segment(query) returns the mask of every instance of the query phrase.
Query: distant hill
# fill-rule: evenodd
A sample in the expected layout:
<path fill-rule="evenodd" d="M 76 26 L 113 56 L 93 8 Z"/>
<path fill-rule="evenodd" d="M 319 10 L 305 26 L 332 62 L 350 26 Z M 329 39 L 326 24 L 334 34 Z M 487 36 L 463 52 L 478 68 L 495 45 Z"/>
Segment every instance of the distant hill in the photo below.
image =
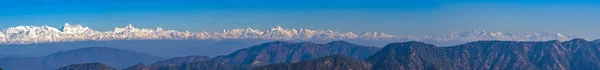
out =
<path fill-rule="evenodd" d="M 153 56 L 148 54 L 140 53 L 124 50 L 115 49 L 102 47 L 92 47 L 88 48 L 85 48 L 59 52 L 43 57 L 29 58 L 4 58 L 0 59 L 0 67 L 10 70 L 20 70 L 24 69 L 33 70 L 38 70 L 57 69 L 60 67 L 73 64 L 84 63 L 101 63 L 106 64 L 109 66 L 119 68 L 123 68 L 131 66 L 140 63 L 151 64 L 149 63 L 164 59 L 161 57 Z"/>
<path fill-rule="evenodd" d="M 190 62 L 203 61 L 211 59 L 207 56 L 187 56 L 185 57 L 178 57 L 165 60 L 155 62 L 150 65 L 151 66 L 164 66 L 166 65 L 171 66 L 175 66 L 183 64 Z"/>
<path fill-rule="evenodd" d="M 74 64 L 62 67 L 56 70 L 118 70 L 116 69 L 115 69 L 101 63 L 84 63 L 82 64 Z"/>
<path fill-rule="evenodd" d="M 312 60 L 301 61 L 296 63 L 290 64 L 282 63 L 278 64 L 274 64 L 262 66 L 254 68 L 252 69 L 255 70 L 368 70 L 372 68 L 371 64 L 363 61 L 352 59 L 342 55 L 331 55 L 333 56 L 328 56 Z"/>
<path fill-rule="evenodd" d="M 122 70 L 154 70 L 150 67 L 145 65 L 140 63 L 140 64 L 135 65 L 124 69 Z"/>
<path fill-rule="evenodd" d="M 150 54 L 161 57 L 169 58 L 186 56 L 195 55 L 204 55 L 208 56 L 213 57 L 221 55 L 226 55 L 236 50 L 263 43 L 271 41 L 261 40 L 204 40 L 116 40 L 112 41 L 85 41 L 71 42 L 49 43 L 32 44 L 24 45 L 4 45 L 0 44 L 0 51 L 4 51 L 0 55 L 0 56 L 7 57 L 43 57 L 53 53 L 68 50 L 72 50 L 81 48 L 94 47 L 98 46 L 118 49 L 127 50 Z"/>
<path fill-rule="evenodd" d="M 239 65 L 260 66 L 269 64 L 284 63 L 292 63 L 300 61 L 314 59 L 326 56 L 333 55 L 344 55 L 349 57 L 353 59 L 364 59 L 378 51 L 380 48 L 365 46 L 357 45 L 353 44 L 343 41 L 335 41 L 325 44 L 318 44 L 310 42 L 294 43 L 280 41 L 270 42 L 239 50 L 228 55 L 224 56 L 216 57 L 210 60 L 219 61 L 227 64 L 234 65 Z"/>

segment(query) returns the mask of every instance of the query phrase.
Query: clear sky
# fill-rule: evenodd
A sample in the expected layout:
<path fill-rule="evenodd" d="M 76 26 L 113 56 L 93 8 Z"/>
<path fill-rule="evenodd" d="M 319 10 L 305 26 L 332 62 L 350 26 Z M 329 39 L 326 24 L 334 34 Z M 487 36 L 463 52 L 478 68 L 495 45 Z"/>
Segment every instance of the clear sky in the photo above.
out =
<path fill-rule="evenodd" d="M 60 28 L 64 23 L 81 24 L 102 31 L 109 30 L 115 27 L 123 27 L 128 24 L 132 24 L 137 27 L 149 28 L 160 27 L 168 29 L 195 31 L 219 31 L 224 29 L 252 27 L 265 30 L 279 25 L 288 28 L 332 29 L 330 30 L 361 32 L 371 31 L 384 32 L 400 36 L 410 36 L 431 35 L 452 32 L 460 32 L 472 29 L 477 30 L 523 32 L 551 32 L 570 33 L 590 38 L 600 38 L 600 27 L 600 1 L 588 0 L 392 0 L 268 0 L 0 0 L 0 29 L 20 25 L 48 25 Z"/>

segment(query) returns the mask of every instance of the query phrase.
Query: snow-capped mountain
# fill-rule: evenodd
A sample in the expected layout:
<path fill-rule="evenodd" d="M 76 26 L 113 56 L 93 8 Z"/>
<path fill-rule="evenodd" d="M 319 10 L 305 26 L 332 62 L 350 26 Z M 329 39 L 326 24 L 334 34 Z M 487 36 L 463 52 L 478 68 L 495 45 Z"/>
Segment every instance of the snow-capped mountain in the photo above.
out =
<path fill-rule="evenodd" d="M 526 41 L 560 40 L 562 41 L 575 38 L 575 36 L 569 34 L 565 35 L 558 33 L 512 33 L 477 31 L 462 32 L 458 34 L 458 32 L 433 36 L 411 36 L 401 37 L 379 32 L 366 32 L 362 34 L 358 34 L 351 32 L 341 32 L 329 30 L 294 29 L 286 29 L 278 26 L 269 30 L 260 30 L 251 28 L 239 29 L 224 30 L 221 32 L 196 32 L 169 30 L 163 30 L 162 28 L 158 27 L 154 29 L 142 28 L 136 28 L 131 25 L 121 28 L 116 28 L 111 31 L 96 31 L 81 25 L 72 25 L 65 23 L 64 27 L 58 28 L 47 26 L 19 26 L 7 28 L 0 33 L 0 44 L 32 44 L 43 43 L 62 42 L 85 41 L 97 41 L 120 40 L 213 40 L 236 39 L 253 39 L 276 40 L 348 40 L 352 39 L 369 40 L 403 41 L 415 40 L 446 41 L 466 41 L 489 40 L 503 40 Z"/>
<path fill-rule="evenodd" d="M 285 29 L 279 26 L 265 31 L 250 28 L 242 29 L 223 30 L 222 32 L 192 32 L 186 31 L 184 32 L 172 30 L 163 30 L 162 28 L 158 27 L 154 29 L 140 28 L 135 28 L 131 25 L 121 28 L 115 28 L 114 30 L 102 32 L 93 30 L 87 27 L 80 25 L 73 25 L 66 23 L 62 28 L 56 28 L 48 26 L 23 26 L 11 27 L 6 29 L 0 33 L 0 44 L 31 44 L 42 43 L 61 42 L 84 41 L 96 41 L 119 40 L 212 40 L 235 39 L 255 39 L 278 40 L 333 40 L 356 39 L 364 39 L 369 40 L 386 39 L 395 38 L 394 36 L 383 33 L 371 32 L 360 35 L 350 32 L 344 33 L 335 31 L 327 30 L 296 29 Z"/>
<path fill-rule="evenodd" d="M 488 40 L 493 40 L 514 41 L 544 41 L 553 40 L 566 41 L 575 38 L 577 38 L 577 36 L 570 34 L 566 34 L 566 35 L 559 33 L 551 33 L 547 32 L 539 33 L 519 33 L 503 32 L 495 31 L 491 32 L 485 31 L 479 31 L 471 30 L 467 32 L 455 32 L 447 34 L 438 35 L 434 36 L 426 36 L 422 38 L 415 38 L 418 40 L 424 40 L 445 41 L 467 41 Z"/>

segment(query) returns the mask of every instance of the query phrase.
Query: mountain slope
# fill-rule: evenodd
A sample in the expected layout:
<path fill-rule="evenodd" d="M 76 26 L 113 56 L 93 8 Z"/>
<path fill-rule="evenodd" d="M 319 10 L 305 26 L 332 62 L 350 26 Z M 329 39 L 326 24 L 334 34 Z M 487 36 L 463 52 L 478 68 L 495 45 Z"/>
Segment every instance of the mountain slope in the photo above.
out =
<path fill-rule="evenodd" d="M 262 66 L 254 68 L 252 69 L 255 70 L 367 70 L 371 69 L 371 64 L 369 63 L 353 59 L 347 57 L 342 55 L 331 55 L 333 56 L 328 56 L 312 60 L 301 61 L 296 63 L 290 64 L 284 64 L 286 63 L 278 64 L 274 64 Z"/>
<path fill-rule="evenodd" d="M 237 65 L 231 65 L 222 63 L 218 61 L 215 61 L 210 60 L 206 61 L 202 61 L 190 62 L 176 66 L 155 66 L 151 68 L 154 70 L 249 70 L 250 67 Z"/>
<path fill-rule="evenodd" d="M 582 39 L 574 39 L 569 41 L 563 42 L 556 41 L 536 42 L 497 41 L 479 41 L 455 46 L 445 47 L 438 47 L 434 45 L 417 42 L 392 43 L 388 45 L 380 51 L 366 59 L 366 61 L 372 63 L 374 70 L 388 70 L 411 69 L 416 69 L 420 70 L 425 69 L 462 70 L 487 70 L 491 69 L 496 70 L 507 70 L 505 69 L 514 70 L 561 70 L 572 69 L 576 70 L 585 69 L 598 69 L 600 61 L 598 56 L 600 55 L 599 50 L 600 45 L 597 43 L 589 42 Z"/>
<path fill-rule="evenodd" d="M 142 63 L 135 65 L 121 70 L 152 70 L 152 68 L 143 64 L 140 64 Z"/>
<path fill-rule="evenodd" d="M 345 59 L 364 59 L 380 49 L 375 47 L 362 46 L 348 43 L 344 41 L 336 41 L 330 42 L 326 44 L 318 44 L 310 42 L 294 43 L 280 41 L 276 41 L 257 45 L 252 47 L 241 49 L 228 55 L 220 56 L 211 59 L 206 61 L 201 61 L 191 62 L 176 66 L 169 65 L 157 66 L 153 66 L 152 69 L 165 70 L 248 70 L 256 66 L 260 66 L 269 64 L 284 63 L 292 63 L 300 61 L 314 59 L 326 56 L 335 55 L 344 55 Z M 346 56 L 351 56 L 349 57 L 345 57 Z"/>
<path fill-rule="evenodd" d="M 364 59 L 379 50 L 379 48 L 363 46 L 352 44 L 342 41 L 335 41 L 325 44 L 318 44 L 310 42 L 297 43 L 293 43 L 280 41 L 275 41 L 277 42 L 272 42 L 266 43 L 248 48 L 242 49 L 225 56 L 216 57 L 210 60 L 219 61 L 232 65 L 242 65 L 259 66 L 268 64 L 283 63 L 291 63 L 300 61 L 313 59 L 336 54 L 348 56 L 354 59 Z"/>
<path fill-rule="evenodd" d="M 203 61 L 210 59 L 208 56 L 188 56 L 186 57 L 178 57 L 165 60 L 155 62 L 150 65 L 151 66 L 163 66 L 167 65 L 170 66 L 175 66 L 186 63 L 190 62 Z"/>
<path fill-rule="evenodd" d="M 600 39 L 596 39 L 596 40 L 591 41 L 595 43 L 600 43 Z"/>
<path fill-rule="evenodd" d="M 160 60 L 164 58 L 154 56 L 147 54 L 140 53 L 129 51 L 109 48 L 101 47 L 92 47 L 88 48 L 85 48 L 59 52 L 43 57 L 35 58 L 22 59 L 18 59 L 4 58 L 0 60 L 0 65 L 6 65 L 11 67 L 2 67 L 8 69 L 17 69 L 28 68 L 38 70 L 52 69 L 56 69 L 63 66 L 80 63 L 102 63 L 112 67 L 120 68 L 124 68 L 130 66 L 140 63 L 151 64 L 149 63 Z M 36 65 L 30 68 L 27 64 L 28 64 Z M 18 67 L 20 66 L 27 66 L 29 67 Z"/>
<path fill-rule="evenodd" d="M 442 52 L 439 48 L 433 45 L 419 42 L 411 41 L 412 42 L 396 43 L 390 44 L 385 47 L 381 50 L 368 58 L 366 61 L 371 62 L 373 65 L 373 69 L 380 70 L 399 70 L 414 69 L 418 70 L 429 69 L 444 69 L 441 67 L 452 67 L 447 63 L 449 59 L 442 59 L 446 57 L 447 56 L 442 56 L 446 54 L 447 53 Z"/>
<path fill-rule="evenodd" d="M 74 64 L 62 67 L 56 70 L 118 70 L 116 69 L 115 69 L 101 63 L 84 63 L 82 64 Z"/>
<path fill-rule="evenodd" d="M 569 69 L 578 70 L 596 70 L 600 69 L 600 44 L 599 44 L 595 42 L 589 42 L 585 40 L 581 39 L 575 39 L 570 41 L 564 42 L 562 43 L 569 52 L 564 52 L 567 53 L 571 53 L 567 56 L 570 56 L 569 61 L 570 66 L 568 67 L 572 67 Z"/>

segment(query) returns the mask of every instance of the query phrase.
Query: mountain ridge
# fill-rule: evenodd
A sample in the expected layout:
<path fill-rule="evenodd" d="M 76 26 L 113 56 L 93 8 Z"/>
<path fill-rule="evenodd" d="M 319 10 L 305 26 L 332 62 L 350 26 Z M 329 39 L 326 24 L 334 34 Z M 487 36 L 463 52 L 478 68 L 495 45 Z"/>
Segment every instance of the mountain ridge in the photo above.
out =
<path fill-rule="evenodd" d="M 256 70 L 266 70 L 270 69 L 281 70 L 303 70 L 307 68 L 314 69 L 314 68 L 325 69 L 325 70 L 333 68 L 340 69 L 357 69 L 353 67 L 361 67 L 361 65 L 367 65 L 362 68 L 373 68 L 363 70 L 491 70 L 573 70 L 595 70 L 600 69 L 600 44 L 582 39 L 572 39 L 572 40 L 561 42 L 557 40 L 547 41 L 478 41 L 447 47 L 441 47 L 423 42 L 413 41 L 398 43 L 392 43 L 387 45 L 376 53 L 362 61 L 370 63 L 368 64 L 364 64 L 348 61 L 348 63 L 337 63 L 341 65 L 336 65 L 335 61 L 331 66 L 327 61 L 323 62 L 318 59 L 314 60 L 301 61 L 297 63 L 289 64 L 274 64 L 253 68 Z M 336 60 L 340 58 L 332 58 Z"/>
<path fill-rule="evenodd" d="M 175 66 L 183 64 L 189 62 L 203 61 L 211 59 L 207 56 L 201 56 L 194 55 L 190 56 L 182 57 L 177 57 L 165 60 L 157 61 L 149 65 L 152 66 Z"/>
<path fill-rule="evenodd" d="M 349 56 L 349 58 L 358 59 L 363 59 L 376 52 L 379 48 L 367 46 L 352 44 L 342 41 L 333 41 L 329 43 L 323 44 L 319 44 L 311 42 L 304 42 L 296 43 L 281 41 L 273 41 L 275 42 L 270 42 L 238 50 L 228 55 L 213 58 L 210 60 L 220 61 L 232 65 L 242 65 L 259 66 L 269 64 L 280 63 L 282 62 L 287 63 L 291 63 L 299 61 L 317 58 L 325 56 L 338 54 L 341 55 Z"/>
<path fill-rule="evenodd" d="M 118 70 L 116 69 L 101 63 L 83 63 L 81 64 L 74 64 L 62 67 L 56 70 Z"/>
<path fill-rule="evenodd" d="M 598 69 L 600 57 L 598 57 L 600 44 L 587 41 L 584 39 L 573 39 L 568 41 L 562 42 L 555 40 L 551 41 L 531 42 L 505 41 L 479 41 L 448 47 L 440 47 L 433 45 L 420 42 L 412 42 L 396 43 L 390 44 L 375 54 L 366 59 L 365 61 L 372 63 L 374 70 L 386 70 L 409 69 L 426 69 L 473 70 L 501 69 L 499 70 L 510 69 L 543 70 L 554 69 L 562 70 L 571 69 L 577 70 L 584 69 Z"/>
<path fill-rule="evenodd" d="M 415 41 L 388 44 L 383 48 L 374 53 L 363 60 L 355 60 L 361 58 L 351 57 L 346 57 L 347 54 L 316 55 L 308 53 L 297 53 L 301 55 L 297 57 L 296 53 L 288 54 L 296 50 L 286 51 L 286 48 L 298 49 L 304 47 L 312 47 L 320 45 L 325 46 L 334 46 L 347 47 L 353 45 L 344 41 L 334 41 L 323 44 L 318 44 L 309 42 L 291 43 L 292 42 L 278 41 L 270 42 L 243 49 L 228 55 L 216 57 L 210 60 L 202 61 L 188 62 L 178 66 L 168 65 L 148 67 L 142 64 L 140 64 L 130 67 L 139 69 L 146 68 L 165 70 L 242 70 L 251 69 L 254 67 L 259 70 L 268 69 L 294 70 L 299 68 L 320 69 L 349 69 L 382 70 L 440 70 L 485 70 L 490 69 L 503 70 L 507 69 L 516 70 L 565 70 L 569 69 L 578 70 L 595 70 L 600 69 L 600 43 L 597 43 L 578 38 L 562 42 L 557 40 L 545 41 L 478 41 L 447 47 L 441 47 L 431 44 Z M 318 50 L 301 50 L 304 51 L 318 52 Z M 305 55 L 316 56 L 304 59 Z M 280 58 L 280 56 L 287 59 L 272 59 L 275 58 Z M 244 51 L 249 49 L 254 51 Z M 319 49 L 327 49 L 325 48 L 316 48 Z"/>
<path fill-rule="evenodd" d="M 278 26 L 269 30 L 261 30 L 250 28 L 241 28 L 228 30 L 224 30 L 221 32 L 191 32 L 187 31 L 165 30 L 159 27 L 153 29 L 145 28 L 136 28 L 131 24 L 125 27 L 119 28 L 115 28 L 110 31 L 96 31 L 81 25 L 73 25 L 66 23 L 63 27 L 57 28 L 46 26 L 22 26 L 10 27 L 0 32 L 0 44 L 30 44 L 47 43 L 62 42 L 85 41 L 99 41 L 122 40 L 215 40 L 238 39 L 252 39 L 275 40 L 347 40 L 351 39 L 364 40 L 374 40 L 397 41 L 410 41 L 414 40 L 421 41 L 438 41 L 442 42 L 451 41 L 466 41 L 489 40 L 501 40 L 524 41 L 533 41 L 558 40 L 565 41 L 576 37 L 576 35 L 556 33 L 521 33 L 499 32 L 476 31 L 472 30 L 467 32 L 459 32 L 430 36 L 397 36 L 379 32 L 366 32 L 361 34 L 357 34 L 353 32 L 343 32 L 328 30 L 296 29 L 286 29 Z"/>

